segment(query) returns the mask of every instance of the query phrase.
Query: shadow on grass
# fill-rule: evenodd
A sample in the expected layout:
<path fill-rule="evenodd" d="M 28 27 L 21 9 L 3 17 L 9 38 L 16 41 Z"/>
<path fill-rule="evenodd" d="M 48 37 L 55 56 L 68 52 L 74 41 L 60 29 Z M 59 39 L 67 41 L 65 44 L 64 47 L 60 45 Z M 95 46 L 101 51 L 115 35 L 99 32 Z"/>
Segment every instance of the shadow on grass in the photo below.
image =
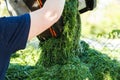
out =
<path fill-rule="evenodd" d="M 24 66 L 23 66 L 19 64 L 10 64 L 10 66 L 7 72 L 6 79 L 7 80 L 27 80 L 25 79 L 31 76 L 29 75 L 30 73 L 29 74 L 30 70 L 34 69 L 34 67 L 30 66 L 26 66 L 28 65 Z"/>
<path fill-rule="evenodd" d="M 81 53 L 79 54 L 79 58 L 83 64 L 84 63 L 89 69 L 91 75 L 92 73 L 93 80 L 119 80 L 120 78 L 120 62 L 116 61 L 117 60 L 112 60 L 111 58 L 104 54 L 94 49 L 89 48 L 89 46 L 86 42 L 82 41 L 81 42 Z M 38 64 L 35 65 L 37 66 L 29 66 L 27 65 L 23 66 L 19 64 L 10 64 L 10 66 L 7 73 L 6 78 L 6 80 L 34 80 L 33 78 L 35 77 L 39 77 L 39 78 L 35 78 L 35 80 L 40 80 L 42 79 L 39 79 L 43 76 L 46 70 L 45 69 L 45 68 Z M 14 54 L 14 57 L 19 57 L 18 55 L 16 56 Z M 47 73 L 46 77 L 48 75 Z M 85 74 L 80 74 L 83 75 Z M 51 71 L 50 73 L 52 73 Z M 52 80 L 51 78 L 50 80 Z M 39 61 L 38 62 L 39 64 Z"/>

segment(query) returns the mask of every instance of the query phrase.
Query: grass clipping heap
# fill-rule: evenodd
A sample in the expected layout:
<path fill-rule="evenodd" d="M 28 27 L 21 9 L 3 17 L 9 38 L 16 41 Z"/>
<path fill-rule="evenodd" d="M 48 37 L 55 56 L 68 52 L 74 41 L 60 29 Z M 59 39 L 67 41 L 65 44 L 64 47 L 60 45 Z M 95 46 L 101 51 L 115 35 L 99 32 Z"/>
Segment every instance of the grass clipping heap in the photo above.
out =
<path fill-rule="evenodd" d="M 81 63 L 79 58 L 78 56 L 80 52 L 80 44 L 79 46 L 80 39 L 80 35 L 81 27 L 80 18 L 79 14 L 80 14 L 78 10 L 78 0 L 66 0 L 66 2 L 63 14 L 62 16 L 63 16 L 64 29 L 63 33 L 59 38 L 55 39 L 51 39 L 42 43 L 41 44 L 42 52 L 40 56 L 39 62 L 37 63 L 38 67 L 40 65 L 44 66 L 45 70 L 46 69 L 48 70 L 45 72 L 43 72 L 42 77 L 39 79 L 48 80 L 82 80 L 88 78 L 90 76 L 88 68 Z M 62 25 L 61 27 L 63 27 Z M 40 73 L 39 75 L 41 75 Z"/>

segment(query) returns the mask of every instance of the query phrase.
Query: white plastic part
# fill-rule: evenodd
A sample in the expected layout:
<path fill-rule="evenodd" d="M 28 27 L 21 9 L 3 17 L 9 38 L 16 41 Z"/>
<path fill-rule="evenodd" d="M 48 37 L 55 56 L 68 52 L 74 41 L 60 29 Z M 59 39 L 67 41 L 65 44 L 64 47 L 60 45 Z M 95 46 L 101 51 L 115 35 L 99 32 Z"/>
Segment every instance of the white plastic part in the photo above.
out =
<path fill-rule="evenodd" d="M 85 8 L 86 7 L 86 3 L 85 0 L 79 0 L 79 5 L 78 10 L 81 10 Z"/>

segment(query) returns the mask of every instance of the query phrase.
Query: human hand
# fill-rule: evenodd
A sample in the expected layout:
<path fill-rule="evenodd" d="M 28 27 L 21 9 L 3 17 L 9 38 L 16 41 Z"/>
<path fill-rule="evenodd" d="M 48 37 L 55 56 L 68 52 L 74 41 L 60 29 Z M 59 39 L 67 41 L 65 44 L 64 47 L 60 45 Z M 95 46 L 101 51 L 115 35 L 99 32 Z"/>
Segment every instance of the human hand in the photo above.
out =
<path fill-rule="evenodd" d="M 64 8 L 65 0 L 46 0 L 46 1 L 41 9 L 34 11 L 30 13 L 31 20 L 30 29 L 28 40 L 29 40 L 38 35 L 42 33 L 49 28 L 59 20 L 62 14 Z"/>

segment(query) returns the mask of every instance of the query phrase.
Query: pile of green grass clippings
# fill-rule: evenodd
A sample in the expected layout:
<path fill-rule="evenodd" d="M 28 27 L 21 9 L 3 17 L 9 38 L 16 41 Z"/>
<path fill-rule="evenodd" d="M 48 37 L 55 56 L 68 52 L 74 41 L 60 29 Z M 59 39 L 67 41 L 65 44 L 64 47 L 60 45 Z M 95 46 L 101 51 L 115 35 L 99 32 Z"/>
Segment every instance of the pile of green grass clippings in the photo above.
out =
<path fill-rule="evenodd" d="M 45 72 L 42 75 L 40 79 L 40 75 L 41 73 L 36 75 L 34 74 L 36 77 L 33 78 L 34 79 L 53 80 L 80 80 L 88 78 L 91 79 L 91 73 L 89 72 L 89 68 L 82 63 L 79 58 L 80 48 L 79 44 L 80 38 L 79 40 L 81 28 L 80 18 L 78 8 L 78 1 L 76 0 L 66 0 L 66 3 L 63 14 L 62 16 L 63 16 L 64 29 L 63 33 L 59 38 L 55 39 L 51 39 L 42 43 L 41 44 L 42 52 L 39 59 L 37 64 L 35 65 L 41 65 L 45 68 Z M 38 78 L 37 76 L 39 76 Z"/>
<path fill-rule="evenodd" d="M 101 53 L 95 50 L 91 49 L 87 43 L 83 41 L 80 42 L 80 38 L 81 28 L 80 18 L 78 10 L 78 0 L 66 0 L 66 3 L 65 8 L 63 14 L 64 29 L 63 33 L 60 38 L 54 39 L 54 38 L 40 43 L 40 47 L 42 51 L 41 50 L 40 56 L 35 66 L 27 66 L 11 65 L 8 71 L 6 78 L 6 80 L 119 80 L 120 78 L 120 63 L 114 60 L 111 60 L 108 56 Z"/>

